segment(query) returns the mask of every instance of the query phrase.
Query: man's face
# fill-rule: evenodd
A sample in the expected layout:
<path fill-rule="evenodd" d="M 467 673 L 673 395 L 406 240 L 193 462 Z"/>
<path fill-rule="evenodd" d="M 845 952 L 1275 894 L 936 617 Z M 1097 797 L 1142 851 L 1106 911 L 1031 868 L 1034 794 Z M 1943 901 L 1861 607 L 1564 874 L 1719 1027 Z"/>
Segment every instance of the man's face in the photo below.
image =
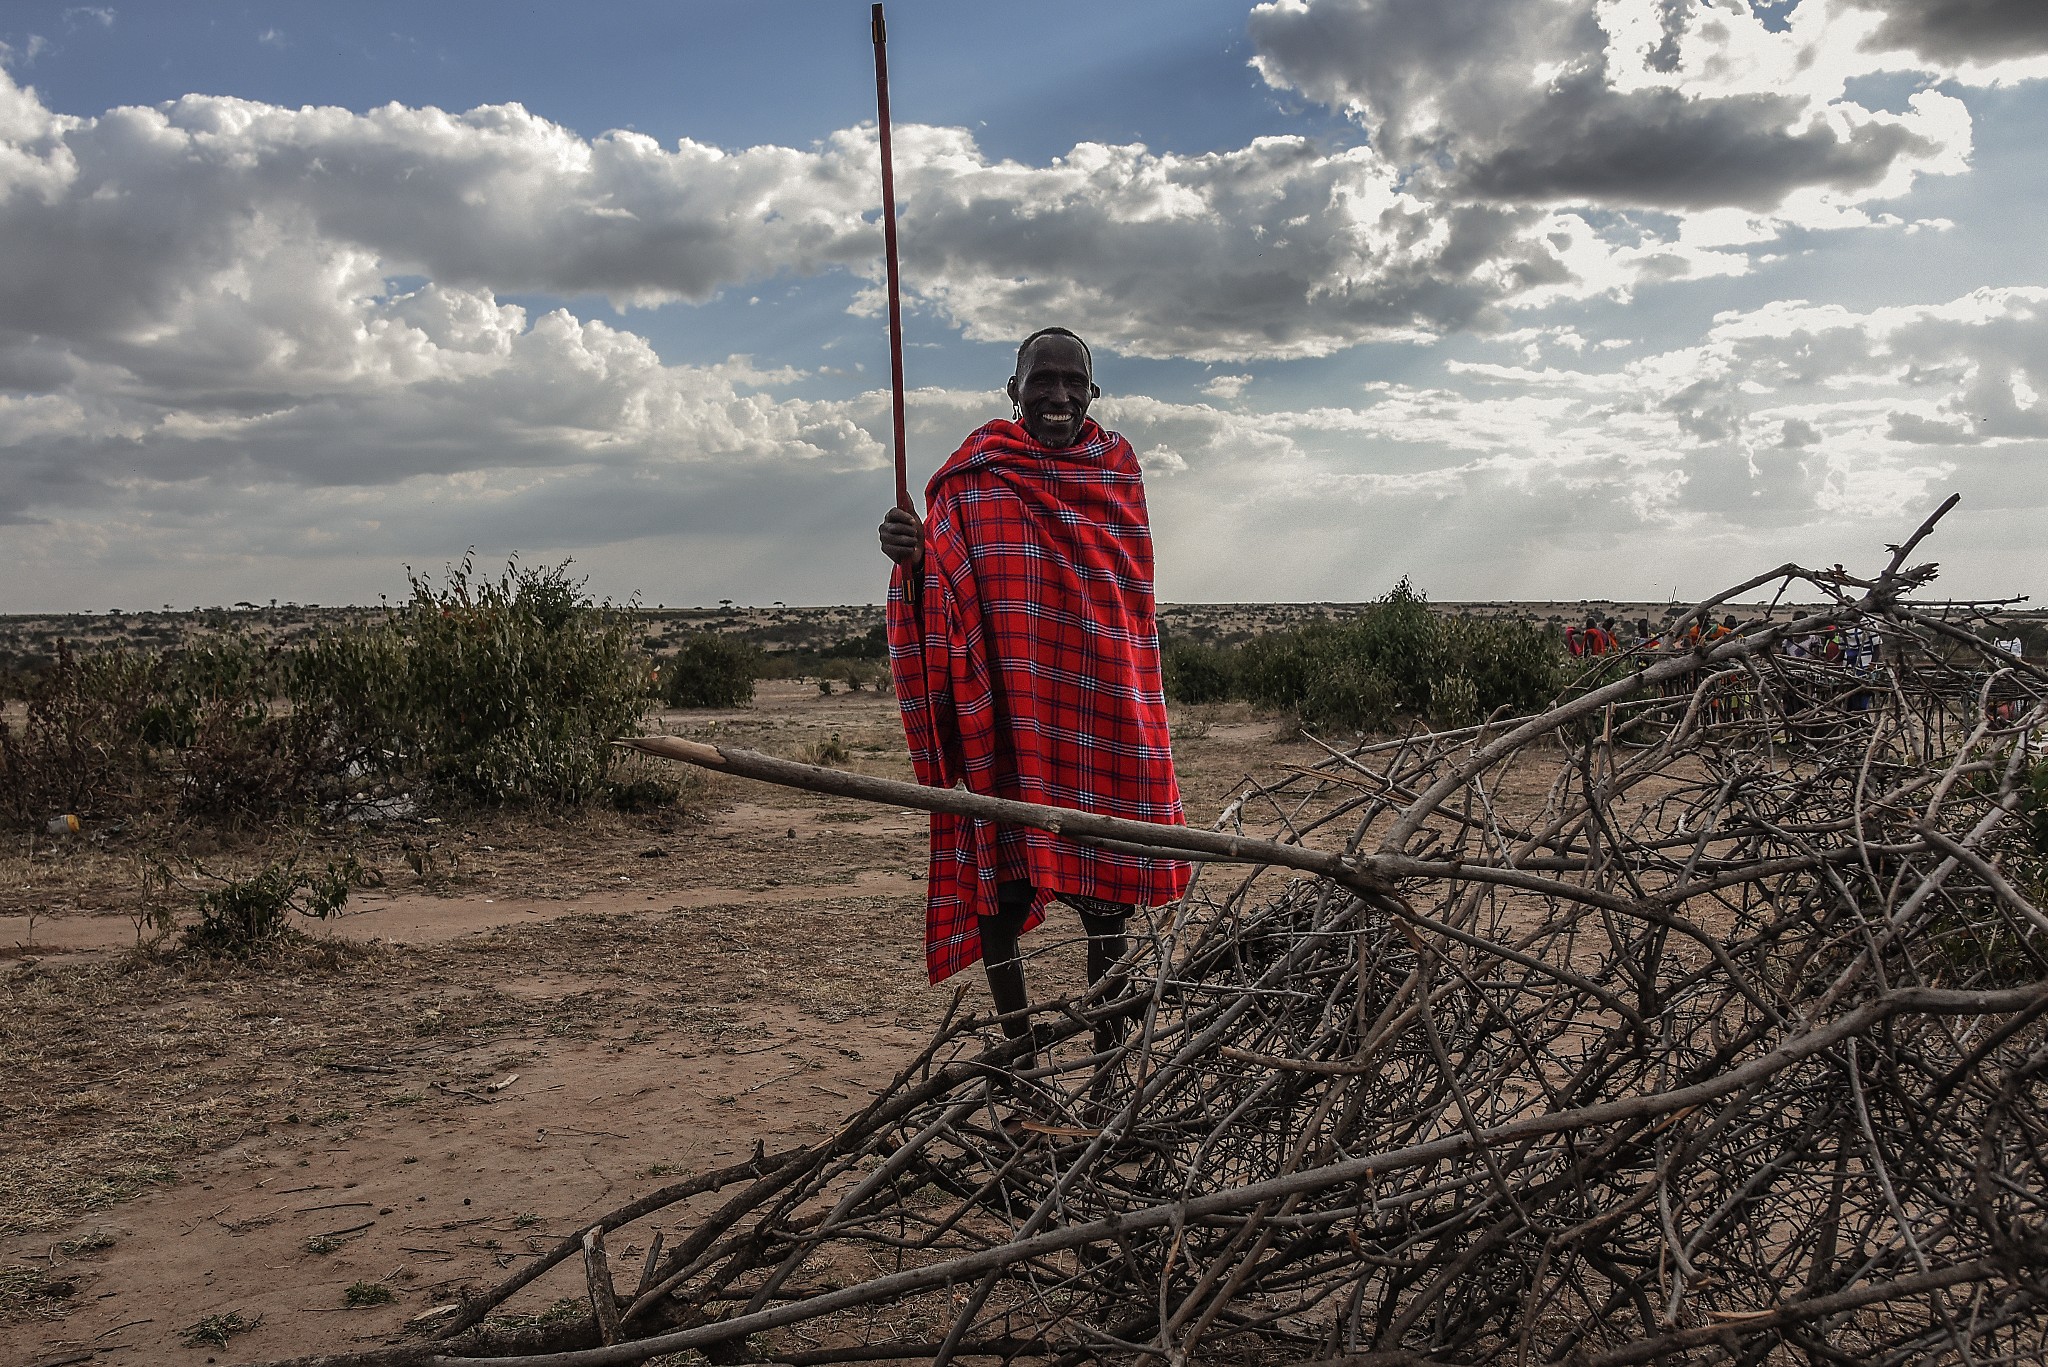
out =
<path fill-rule="evenodd" d="M 1009 394 L 1020 409 L 1023 424 L 1032 438 L 1044 446 L 1057 449 L 1077 445 L 1087 410 L 1094 394 L 1087 352 L 1077 340 L 1056 334 L 1038 339 L 1026 351 L 1017 376 L 1010 383 Z"/>

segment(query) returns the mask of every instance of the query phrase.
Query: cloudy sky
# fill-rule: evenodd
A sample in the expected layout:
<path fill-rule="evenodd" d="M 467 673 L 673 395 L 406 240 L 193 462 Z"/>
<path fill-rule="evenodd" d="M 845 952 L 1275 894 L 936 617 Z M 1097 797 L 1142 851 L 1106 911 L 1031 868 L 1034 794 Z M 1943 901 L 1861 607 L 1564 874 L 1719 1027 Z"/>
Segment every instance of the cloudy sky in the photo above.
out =
<path fill-rule="evenodd" d="M 1024 6 L 894 0 L 889 13 L 915 483 L 1002 401 L 1017 337 L 1056 322 L 1095 344 L 1103 419 L 1145 459 L 1164 600 L 1364 599 L 1407 573 L 1436 599 L 1695 596 L 1782 560 L 1865 565 L 1952 490 L 1965 499 L 1932 549 L 1957 594 L 2048 593 L 2048 3 L 2008 0 L 1051 0 Z M 861 0 L 629 0 L 607 3 L 10 0 L 0 11 L 0 612 L 266 601 L 365 602 L 462 553 L 578 562 L 597 592 L 651 603 L 873 601 L 884 576 L 872 529 L 891 496 L 871 53 Z"/>

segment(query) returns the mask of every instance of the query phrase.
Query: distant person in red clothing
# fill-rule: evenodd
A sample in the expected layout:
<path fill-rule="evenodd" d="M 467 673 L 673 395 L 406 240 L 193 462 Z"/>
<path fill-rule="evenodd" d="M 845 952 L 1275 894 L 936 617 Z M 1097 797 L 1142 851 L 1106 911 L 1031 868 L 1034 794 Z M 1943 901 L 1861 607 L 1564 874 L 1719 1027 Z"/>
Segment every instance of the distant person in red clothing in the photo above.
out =
<path fill-rule="evenodd" d="M 921 783 L 1147 821 L 1180 824 L 1184 816 L 1170 753 L 1153 593 L 1152 550 L 1138 462 L 1129 443 L 1086 417 L 1097 390 L 1088 349 L 1074 333 L 1053 327 L 1026 338 L 1007 388 L 1016 413 L 973 432 L 926 486 L 926 518 L 892 507 L 880 526 L 881 547 L 895 564 L 888 597 L 891 665 L 914 765 Z M 1088 978 L 1095 983 L 1123 956 L 1131 907 L 1169 903 L 1186 889 L 1189 865 L 1084 846 L 1047 832 L 936 813 L 931 819 L 926 962 L 934 984 L 982 958 L 995 1004 L 1012 1038 L 1027 1034 L 1027 993 L 1018 942 L 1055 899 L 1076 908 L 1088 935 Z M 1114 1041 L 1114 1028 L 1097 1031 L 1098 1048 Z"/>

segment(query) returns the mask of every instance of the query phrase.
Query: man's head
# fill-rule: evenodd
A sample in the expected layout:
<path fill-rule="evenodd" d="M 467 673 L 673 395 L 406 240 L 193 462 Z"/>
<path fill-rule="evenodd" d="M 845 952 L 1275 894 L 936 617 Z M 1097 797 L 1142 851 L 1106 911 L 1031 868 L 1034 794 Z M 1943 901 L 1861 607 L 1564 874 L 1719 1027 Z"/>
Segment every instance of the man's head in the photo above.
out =
<path fill-rule="evenodd" d="M 1064 328 L 1047 328 L 1029 336 L 1019 348 L 1015 373 L 1006 387 L 1030 436 L 1044 446 L 1058 449 L 1077 445 L 1088 406 L 1100 393 L 1092 381 L 1092 358 L 1084 341 Z"/>

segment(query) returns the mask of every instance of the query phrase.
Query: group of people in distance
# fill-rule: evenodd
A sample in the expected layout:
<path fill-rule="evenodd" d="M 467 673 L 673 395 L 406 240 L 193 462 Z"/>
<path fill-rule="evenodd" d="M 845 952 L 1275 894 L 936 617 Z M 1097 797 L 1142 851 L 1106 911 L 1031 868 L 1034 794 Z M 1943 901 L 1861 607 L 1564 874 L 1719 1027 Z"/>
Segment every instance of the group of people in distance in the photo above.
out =
<path fill-rule="evenodd" d="M 1589 658 L 1630 651 L 1668 651 L 1687 650 L 1740 634 L 1745 628 L 1734 614 L 1725 614 L 1718 624 L 1693 621 L 1680 632 L 1669 635 L 1653 631 L 1649 619 L 1641 618 L 1631 625 L 1589 613 L 1584 624 L 1565 628 L 1566 647 L 1575 658 Z M 1782 648 L 1786 658 L 1819 660 L 1865 673 L 1876 667 L 1882 651 L 1878 635 L 1860 626 L 1843 627 L 1831 622 L 1812 632 L 1786 640 Z"/>
<path fill-rule="evenodd" d="M 1566 646 L 1576 658 L 1595 658 L 1623 652 L 1676 652 L 1689 650 L 1741 634 L 1746 628 L 1733 613 L 1724 615 L 1718 624 L 1694 619 L 1677 633 L 1654 633 L 1647 618 L 1638 619 L 1632 629 L 1624 623 L 1618 634 L 1615 619 L 1589 614 L 1584 624 L 1566 630 Z M 1833 705 L 1853 714 L 1869 713 L 1876 705 L 1878 695 L 1861 681 L 1876 674 L 1881 661 L 1881 639 L 1865 626 L 1827 623 L 1815 630 L 1784 640 L 1780 648 L 1785 659 L 1810 661 L 1847 670 L 1858 678 L 1856 686 L 1833 696 Z M 1706 701 L 1708 717 L 1720 719 L 1747 715 L 1757 701 L 1746 686 L 1726 683 L 1715 688 Z M 1667 695 L 1691 691 L 1691 680 L 1674 680 L 1666 684 Z"/>
<path fill-rule="evenodd" d="M 1649 619 L 1640 617 L 1634 624 L 1619 623 L 1612 617 L 1602 618 L 1597 614 L 1588 614 L 1583 625 L 1568 626 L 1565 631 L 1566 647 L 1575 658 L 1597 657 L 1634 650 L 1690 649 L 1704 642 L 1710 643 L 1739 633 L 1740 627 L 1734 614 L 1726 615 L 1719 624 L 1692 622 L 1681 632 L 1667 640 L 1664 635 L 1653 631 Z"/>

